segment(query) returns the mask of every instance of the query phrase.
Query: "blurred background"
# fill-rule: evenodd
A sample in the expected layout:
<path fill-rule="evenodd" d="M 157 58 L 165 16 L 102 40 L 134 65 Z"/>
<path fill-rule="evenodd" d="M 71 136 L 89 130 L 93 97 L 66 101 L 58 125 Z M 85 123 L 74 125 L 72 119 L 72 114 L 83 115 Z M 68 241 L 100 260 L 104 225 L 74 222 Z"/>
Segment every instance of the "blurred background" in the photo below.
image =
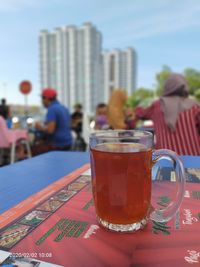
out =
<path fill-rule="evenodd" d="M 163 83 L 170 72 L 179 72 L 184 74 L 189 83 L 191 93 L 195 98 L 200 99 L 200 52 L 199 48 L 200 38 L 200 20 L 199 16 L 200 4 L 199 0 L 167 0 L 163 1 L 155 0 L 146 1 L 142 0 L 109 1 L 101 0 L 94 1 L 90 0 L 80 1 L 50 0 L 46 1 L 32 0 L 0 0 L 0 29 L 1 33 L 0 52 L 0 98 L 5 98 L 11 109 L 12 117 L 17 117 L 24 125 L 28 116 L 34 119 L 43 118 L 44 111 L 41 105 L 40 92 L 43 87 L 53 87 L 57 89 L 59 100 L 73 112 L 73 108 L 76 103 L 82 103 L 83 111 L 89 114 L 94 114 L 96 105 L 100 102 L 107 103 L 110 95 L 115 88 L 121 88 L 127 91 L 129 97 L 128 104 L 134 107 L 139 104 L 145 106 L 162 93 Z M 26 96 L 20 92 L 19 85 L 24 80 L 29 80 L 32 86 L 31 92 Z"/>

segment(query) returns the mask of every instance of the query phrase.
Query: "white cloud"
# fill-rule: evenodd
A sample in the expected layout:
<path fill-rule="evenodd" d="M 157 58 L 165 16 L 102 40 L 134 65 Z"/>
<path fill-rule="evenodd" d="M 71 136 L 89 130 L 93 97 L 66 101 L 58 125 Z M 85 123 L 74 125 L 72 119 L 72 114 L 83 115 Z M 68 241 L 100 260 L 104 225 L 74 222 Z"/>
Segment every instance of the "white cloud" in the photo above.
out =
<path fill-rule="evenodd" d="M 133 40 L 141 39 L 154 36 L 157 36 L 164 33 L 168 33 L 175 32 L 200 26 L 200 20 L 199 16 L 200 6 L 200 1 L 196 0 L 184 1 L 175 0 L 161 1 L 159 5 L 156 0 L 151 0 L 146 6 L 138 4 L 137 6 L 131 5 L 122 8 L 122 12 L 113 12 L 113 16 L 109 17 L 107 13 L 104 14 L 100 21 L 104 21 L 105 25 L 109 23 L 113 20 L 115 20 L 115 25 L 114 29 L 112 33 L 112 37 L 113 41 L 121 39 L 124 43 L 131 35 Z M 120 31 L 120 37 L 118 34 Z M 132 16 L 130 15 L 132 11 Z"/>
<path fill-rule="evenodd" d="M 131 32 L 134 37 L 134 39 L 139 39 L 166 33 L 176 32 L 182 30 L 200 26 L 200 22 L 199 15 L 200 7 L 190 7 L 190 8 L 183 10 L 182 10 L 178 13 L 173 11 L 169 13 L 169 11 L 160 13 L 152 16 L 150 16 L 145 19 L 138 21 L 133 25 L 128 30 L 125 34 L 130 34 Z"/>

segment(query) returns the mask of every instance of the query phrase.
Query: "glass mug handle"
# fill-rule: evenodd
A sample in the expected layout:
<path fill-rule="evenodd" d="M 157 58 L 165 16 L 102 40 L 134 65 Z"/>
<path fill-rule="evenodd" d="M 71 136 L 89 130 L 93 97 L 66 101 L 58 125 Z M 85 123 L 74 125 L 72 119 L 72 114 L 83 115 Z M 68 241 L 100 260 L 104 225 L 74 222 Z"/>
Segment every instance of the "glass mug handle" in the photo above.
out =
<path fill-rule="evenodd" d="M 150 215 L 150 219 L 157 222 L 166 222 L 168 221 L 175 215 L 181 204 L 184 196 L 185 173 L 184 167 L 180 159 L 176 153 L 170 150 L 165 149 L 161 149 L 153 152 L 153 163 L 155 163 L 159 161 L 159 160 L 163 158 L 167 158 L 172 161 L 176 176 L 176 179 L 178 183 L 178 187 L 176 197 L 176 199 L 171 202 L 166 208 L 160 209 L 154 209 L 151 213 Z M 155 178 L 154 176 L 153 179 Z"/>

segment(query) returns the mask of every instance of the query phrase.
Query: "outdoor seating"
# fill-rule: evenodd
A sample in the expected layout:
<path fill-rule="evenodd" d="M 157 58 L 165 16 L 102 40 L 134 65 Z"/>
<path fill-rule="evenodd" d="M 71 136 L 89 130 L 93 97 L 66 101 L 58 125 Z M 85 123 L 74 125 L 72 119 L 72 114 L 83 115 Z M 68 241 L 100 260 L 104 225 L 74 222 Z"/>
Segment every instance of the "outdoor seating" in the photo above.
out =
<path fill-rule="evenodd" d="M 31 156 L 31 151 L 28 139 L 28 134 L 27 130 L 23 129 L 8 129 L 5 119 L 1 116 L 0 117 L 0 147 L 1 151 L 6 150 L 4 149 L 9 149 L 10 155 L 10 162 L 11 164 L 15 162 L 17 158 L 16 155 L 16 148 L 18 143 L 21 142 L 26 146 L 27 156 L 29 159 Z"/>

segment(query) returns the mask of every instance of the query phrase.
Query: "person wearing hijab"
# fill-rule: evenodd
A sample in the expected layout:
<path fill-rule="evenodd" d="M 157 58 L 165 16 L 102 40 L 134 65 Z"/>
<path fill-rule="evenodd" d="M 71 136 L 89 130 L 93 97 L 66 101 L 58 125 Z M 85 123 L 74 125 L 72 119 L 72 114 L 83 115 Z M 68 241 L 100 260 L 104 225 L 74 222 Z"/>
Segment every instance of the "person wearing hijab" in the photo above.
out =
<path fill-rule="evenodd" d="M 150 119 L 153 121 L 156 138 L 156 143 L 155 145 L 156 149 L 169 149 L 174 151 L 180 155 L 200 155 L 200 135 L 199 130 L 200 120 L 199 122 L 200 114 L 200 105 L 194 100 L 189 98 L 189 90 L 187 82 L 182 74 L 172 73 L 165 82 L 163 95 L 160 99 L 153 102 L 150 107 L 145 109 L 141 107 L 137 107 L 135 110 L 136 115 L 138 119 Z"/>

